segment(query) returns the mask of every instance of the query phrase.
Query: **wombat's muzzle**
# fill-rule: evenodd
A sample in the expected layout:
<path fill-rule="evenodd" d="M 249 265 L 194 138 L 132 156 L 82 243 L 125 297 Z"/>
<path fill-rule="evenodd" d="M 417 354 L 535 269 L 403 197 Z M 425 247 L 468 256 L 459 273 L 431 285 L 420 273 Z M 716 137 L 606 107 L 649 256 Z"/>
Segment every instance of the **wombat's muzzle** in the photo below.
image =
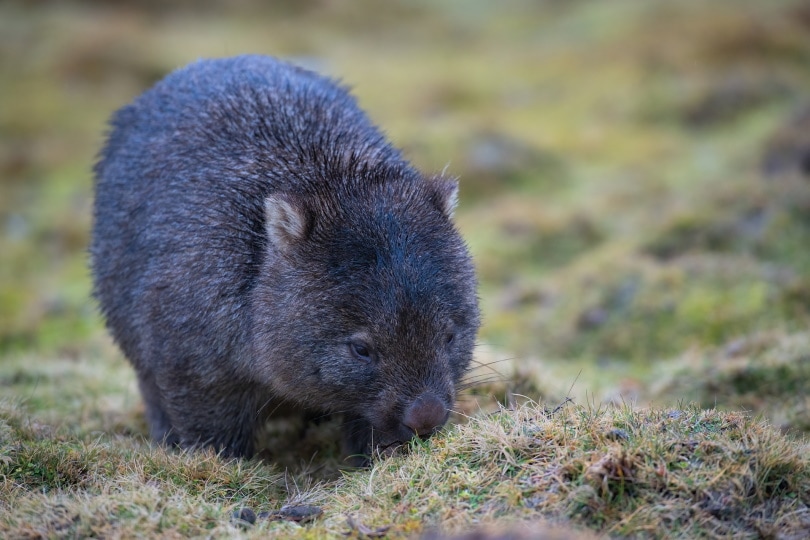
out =
<path fill-rule="evenodd" d="M 425 439 L 431 435 L 447 421 L 449 414 L 449 410 L 445 402 L 433 393 L 425 393 L 416 398 L 406 409 L 402 418 L 402 423 L 406 428 L 412 432 L 410 436 L 418 436 Z"/>

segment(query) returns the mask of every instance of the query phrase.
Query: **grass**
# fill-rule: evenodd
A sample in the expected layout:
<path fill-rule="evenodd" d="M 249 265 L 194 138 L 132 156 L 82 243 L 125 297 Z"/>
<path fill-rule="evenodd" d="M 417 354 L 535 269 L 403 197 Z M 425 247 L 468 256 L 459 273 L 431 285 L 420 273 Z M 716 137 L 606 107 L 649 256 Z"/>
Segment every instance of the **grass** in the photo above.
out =
<path fill-rule="evenodd" d="M 184 455 L 150 447 L 144 440 L 122 440 L 99 434 L 92 438 L 79 439 L 69 433 L 30 423 L 18 403 L 2 402 L 0 461 L 2 472 L 2 506 L 4 511 L 0 529 L 8 537 L 98 536 L 167 535 L 198 535 L 229 527 L 221 518 L 236 499 L 241 503 L 266 504 L 281 491 L 280 475 L 259 464 L 228 463 L 211 454 Z"/>
<path fill-rule="evenodd" d="M 805 0 L 546 2 L 356 2 L 278 2 L 269 7 L 253 2 L 99 3 L 78 1 L 63 3 L 6 2 L 0 10 L 0 371 L 0 537 L 266 537 L 439 537 L 472 529 L 515 537 L 802 537 L 810 534 L 808 465 L 810 322 L 810 190 L 807 87 L 810 83 L 810 8 Z M 132 370 L 108 338 L 90 297 L 86 259 L 92 192 L 90 171 L 108 115 L 172 69 L 200 57 L 244 52 L 279 54 L 352 84 L 361 104 L 420 168 L 460 175 L 462 198 L 457 221 L 476 258 L 484 318 L 473 388 L 459 400 L 456 427 L 362 471 L 342 471 L 332 424 L 268 426 L 262 460 L 227 462 L 214 455 L 167 452 L 150 444 Z M 324 513 L 306 524 L 260 519 L 252 527 L 232 521 L 235 510 L 274 511 L 287 503 L 317 505 Z"/>
<path fill-rule="evenodd" d="M 88 441 L 29 423 L 26 409 L 15 403 L 2 403 L 0 463 L 4 512 L 0 522 L 0 531 L 12 536 L 231 536 L 260 537 L 269 534 L 307 538 L 340 538 L 359 524 L 373 531 L 385 528 L 388 538 L 401 538 L 439 530 L 448 534 L 479 526 L 530 526 L 542 531 L 553 526 L 575 536 L 590 531 L 613 536 L 672 537 L 745 537 L 781 535 L 800 537 L 810 531 L 810 447 L 785 437 L 770 425 L 741 413 L 698 408 L 638 409 L 627 406 L 595 406 L 567 405 L 551 413 L 534 403 L 473 418 L 430 441 L 412 444 L 407 454 L 379 460 L 371 469 L 347 473 L 338 479 L 301 491 L 274 468 L 257 461 L 224 461 L 209 453 L 183 454 L 152 447 L 142 440 L 117 440 L 105 434 Z M 236 523 L 230 516 L 246 507 L 259 511 L 277 508 L 289 501 L 319 505 L 325 513 L 312 524 L 258 520 L 254 526 Z"/>

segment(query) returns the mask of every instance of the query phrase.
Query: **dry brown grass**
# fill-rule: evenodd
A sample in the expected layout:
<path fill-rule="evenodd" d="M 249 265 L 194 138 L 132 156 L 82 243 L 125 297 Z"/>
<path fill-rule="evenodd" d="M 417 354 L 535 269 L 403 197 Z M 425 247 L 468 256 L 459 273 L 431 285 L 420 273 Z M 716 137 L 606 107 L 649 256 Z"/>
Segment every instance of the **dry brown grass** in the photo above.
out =
<path fill-rule="evenodd" d="M 474 418 L 425 443 L 414 443 L 407 453 L 377 461 L 370 470 L 347 473 L 340 479 L 300 489 L 293 478 L 259 462 L 224 461 L 209 453 L 167 452 L 133 440 L 104 438 L 86 442 L 31 423 L 21 408 L 5 401 L 2 411 L 0 458 L 0 534 L 11 537 L 160 536 L 164 537 L 211 536 L 338 538 L 363 531 L 384 533 L 389 538 L 461 533 L 472 530 L 519 535 L 522 527 L 577 534 L 666 538 L 775 536 L 795 539 L 810 533 L 810 447 L 806 442 L 791 440 L 769 425 L 743 415 L 696 408 L 634 410 L 629 407 L 589 407 L 569 404 L 552 414 L 533 404 Z M 261 520 L 246 529 L 232 521 L 231 513 L 247 506 L 257 512 L 277 509 L 284 503 L 305 503 L 320 506 L 324 512 L 310 524 Z"/>

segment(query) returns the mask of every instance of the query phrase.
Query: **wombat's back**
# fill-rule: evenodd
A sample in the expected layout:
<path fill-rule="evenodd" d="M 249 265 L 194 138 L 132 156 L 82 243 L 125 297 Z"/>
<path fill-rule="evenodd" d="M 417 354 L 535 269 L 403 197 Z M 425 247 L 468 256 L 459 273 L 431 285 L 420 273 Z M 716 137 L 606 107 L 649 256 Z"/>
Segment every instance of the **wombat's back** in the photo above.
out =
<path fill-rule="evenodd" d="M 351 163 L 353 155 L 401 164 L 400 154 L 387 143 L 343 88 L 313 73 L 265 56 L 244 56 L 226 59 L 200 61 L 174 72 L 114 115 L 107 143 L 96 166 L 96 192 L 91 260 L 95 281 L 95 293 L 113 336 L 136 367 L 143 362 L 175 362 L 194 357 L 199 364 L 236 354 L 244 346 L 249 323 L 248 294 L 255 281 L 264 248 L 263 205 L 266 195 L 277 190 L 297 192 L 316 191 L 324 175 L 314 174 L 332 163 Z"/>

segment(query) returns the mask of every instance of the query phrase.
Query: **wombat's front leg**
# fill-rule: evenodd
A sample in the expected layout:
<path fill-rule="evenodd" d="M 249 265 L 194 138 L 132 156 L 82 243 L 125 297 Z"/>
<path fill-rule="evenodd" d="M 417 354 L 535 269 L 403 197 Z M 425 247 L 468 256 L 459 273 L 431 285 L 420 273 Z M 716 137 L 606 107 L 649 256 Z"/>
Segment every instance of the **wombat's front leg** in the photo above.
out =
<path fill-rule="evenodd" d="M 137 375 L 140 389 L 145 405 L 147 422 L 149 426 L 152 440 L 169 446 L 180 445 L 180 440 L 176 432 L 173 431 L 170 419 L 166 413 L 161 402 L 161 393 L 155 382 L 153 374 L 149 371 L 139 370 Z"/>
<path fill-rule="evenodd" d="M 211 447 L 228 457 L 252 457 L 255 450 L 255 438 L 257 422 L 257 413 L 255 396 L 244 386 L 237 388 L 202 388 L 191 383 L 186 386 L 172 389 L 162 395 L 165 410 L 171 422 L 171 431 L 170 440 L 177 440 L 180 446 L 187 448 Z"/>
<path fill-rule="evenodd" d="M 342 447 L 343 453 L 346 457 L 344 461 L 350 466 L 355 467 L 364 467 L 370 464 L 372 449 L 372 427 L 370 423 L 362 417 L 346 414 L 344 417 L 344 421 L 342 429 Z"/>

